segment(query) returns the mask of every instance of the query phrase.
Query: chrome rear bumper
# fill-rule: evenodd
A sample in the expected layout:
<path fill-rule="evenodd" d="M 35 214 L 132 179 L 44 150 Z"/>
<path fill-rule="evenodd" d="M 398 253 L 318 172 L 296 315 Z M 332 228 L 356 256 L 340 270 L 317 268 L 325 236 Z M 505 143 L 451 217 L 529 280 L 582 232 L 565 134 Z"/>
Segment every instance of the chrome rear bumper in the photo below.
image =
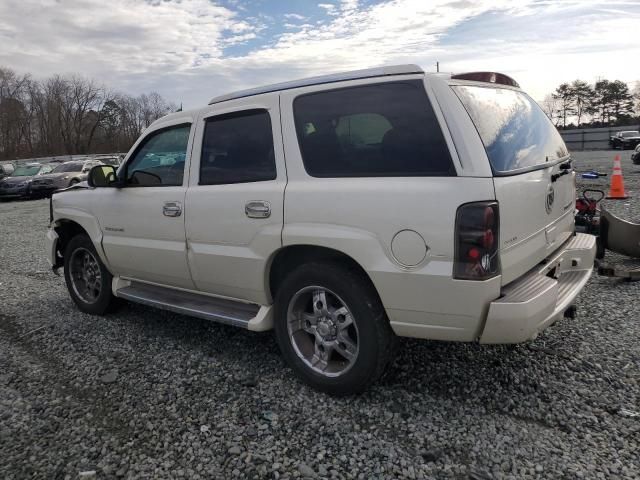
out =
<path fill-rule="evenodd" d="M 499 343 L 503 344 L 524 342 L 535 338 L 540 332 L 553 323 L 569 308 L 592 274 L 596 248 L 596 237 L 578 233 L 543 263 L 527 273 L 522 277 L 503 288 L 501 297 L 490 304 L 486 322 L 479 339 L 480 343 Z"/>

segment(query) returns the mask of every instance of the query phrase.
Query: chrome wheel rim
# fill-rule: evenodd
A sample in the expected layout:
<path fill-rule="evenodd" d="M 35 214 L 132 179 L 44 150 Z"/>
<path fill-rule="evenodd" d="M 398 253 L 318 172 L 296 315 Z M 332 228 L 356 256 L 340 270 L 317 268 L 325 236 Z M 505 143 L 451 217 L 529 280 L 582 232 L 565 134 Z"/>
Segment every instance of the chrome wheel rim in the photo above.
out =
<path fill-rule="evenodd" d="M 359 336 L 356 321 L 345 302 L 335 293 L 323 287 L 315 286 L 308 286 L 297 292 L 290 301 L 287 312 L 287 330 L 292 345 L 298 357 L 313 371 L 327 377 L 337 377 L 346 373 L 353 365 L 357 358 L 359 350 Z"/>
<path fill-rule="evenodd" d="M 98 261 L 93 253 L 85 248 L 77 248 L 72 254 L 69 263 L 71 281 L 74 292 L 80 299 L 89 304 L 93 304 L 98 300 L 101 290 L 101 273 Z"/>

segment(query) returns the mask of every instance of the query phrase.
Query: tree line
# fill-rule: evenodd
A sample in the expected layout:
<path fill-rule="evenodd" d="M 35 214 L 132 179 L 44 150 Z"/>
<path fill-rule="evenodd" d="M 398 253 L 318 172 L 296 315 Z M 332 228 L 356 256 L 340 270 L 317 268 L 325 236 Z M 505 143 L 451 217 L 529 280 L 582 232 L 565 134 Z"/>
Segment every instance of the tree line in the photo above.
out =
<path fill-rule="evenodd" d="M 77 75 L 56 75 L 43 80 L 36 80 L 29 74 L 20 75 L 11 69 L 0 67 L 0 160 L 7 160 L 45 156 L 97 153 L 123 152 L 128 150 L 147 126 L 160 117 L 177 110 L 177 106 L 155 92 L 134 96 L 113 91 L 94 80 Z"/>
<path fill-rule="evenodd" d="M 557 127 L 562 129 L 581 127 L 600 127 L 624 125 L 638 125 L 640 121 L 640 82 L 637 82 L 633 91 L 626 82 L 618 80 L 611 81 L 606 79 L 599 80 L 592 84 L 578 79 L 570 83 L 562 83 L 550 94 L 545 97 L 541 104 L 544 111 Z"/>

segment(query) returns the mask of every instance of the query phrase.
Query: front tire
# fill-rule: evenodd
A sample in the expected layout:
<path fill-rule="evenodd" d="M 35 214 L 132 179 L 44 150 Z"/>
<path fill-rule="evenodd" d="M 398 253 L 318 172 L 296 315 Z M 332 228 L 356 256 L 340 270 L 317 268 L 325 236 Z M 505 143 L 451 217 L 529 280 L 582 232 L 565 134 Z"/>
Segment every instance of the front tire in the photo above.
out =
<path fill-rule="evenodd" d="M 361 272 L 332 263 L 309 263 L 299 267 L 287 276 L 277 291 L 275 303 L 275 328 L 277 340 L 285 360 L 301 380 L 318 390 L 334 395 L 341 396 L 362 392 L 380 377 L 391 356 L 394 336 L 380 300 L 369 280 Z"/>
<path fill-rule="evenodd" d="M 64 274 L 66 283 L 70 296 L 81 311 L 96 315 L 104 315 L 114 303 L 114 298 L 111 290 L 112 276 L 100 259 L 91 240 L 87 235 L 81 234 L 72 238 L 66 247 L 64 254 Z"/>

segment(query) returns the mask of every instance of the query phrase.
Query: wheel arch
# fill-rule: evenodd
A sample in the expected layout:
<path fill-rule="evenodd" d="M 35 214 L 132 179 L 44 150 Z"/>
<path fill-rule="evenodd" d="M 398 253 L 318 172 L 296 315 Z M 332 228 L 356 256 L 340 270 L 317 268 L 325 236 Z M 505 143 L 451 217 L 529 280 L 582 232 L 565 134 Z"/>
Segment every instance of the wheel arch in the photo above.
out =
<path fill-rule="evenodd" d="M 295 244 L 285 246 L 274 253 L 268 265 L 266 279 L 268 287 L 268 291 L 272 299 L 275 298 L 278 288 L 288 273 L 297 266 L 312 262 L 326 262 L 339 263 L 358 272 L 369 284 L 380 300 L 380 295 L 371 278 L 364 268 L 351 256 L 339 250 L 327 247 L 310 244 Z"/>
<path fill-rule="evenodd" d="M 64 217 L 58 217 L 54 222 L 53 227 L 58 237 L 56 245 L 56 264 L 53 268 L 58 268 L 62 266 L 64 261 L 64 253 L 69 241 L 75 236 L 79 234 L 83 234 L 88 236 L 94 245 L 96 251 L 104 264 L 108 267 L 109 265 L 101 245 L 102 236 L 101 231 L 96 222 L 89 216 L 82 215 L 74 218 Z"/>

